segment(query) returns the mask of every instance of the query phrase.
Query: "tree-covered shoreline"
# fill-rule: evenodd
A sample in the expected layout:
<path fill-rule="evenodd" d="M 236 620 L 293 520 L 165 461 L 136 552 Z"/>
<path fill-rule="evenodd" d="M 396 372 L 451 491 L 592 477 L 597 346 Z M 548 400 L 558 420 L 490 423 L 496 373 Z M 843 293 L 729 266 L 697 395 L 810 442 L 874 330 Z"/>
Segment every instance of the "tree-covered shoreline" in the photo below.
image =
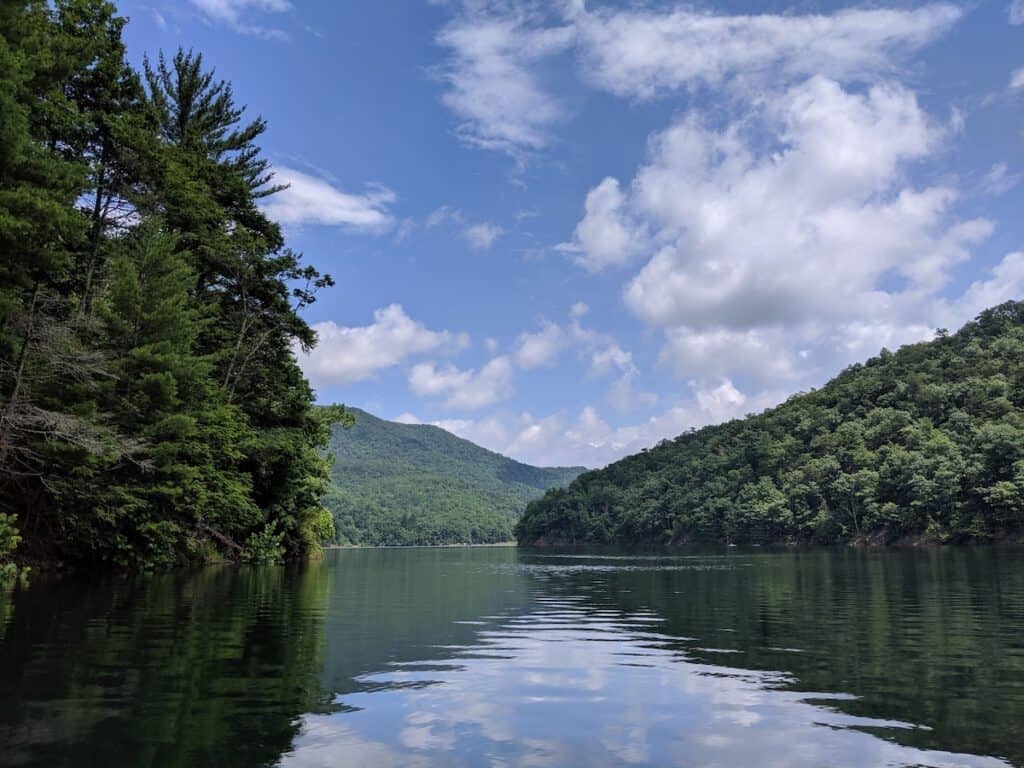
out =
<path fill-rule="evenodd" d="M 677 544 L 691 542 L 768 543 L 943 543 L 1019 541 L 1024 537 L 1024 302 L 1010 302 L 987 310 L 954 335 L 941 329 L 933 341 L 906 346 L 849 368 L 820 389 L 795 396 L 765 413 L 694 431 L 576 479 L 567 489 L 553 491 L 529 505 L 515 532 L 520 544 L 551 545 L 594 543 Z"/>
<path fill-rule="evenodd" d="M 246 119 L 231 90 L 195 51 L 147 59 L 141 73 L 128 64 L 122 34 L 126 21 L 109 2 L 98 0 L 14 0 L 0 8 L 0 565 L 9 580 L 19 572 L 14 560 L 92 567 L 159 568 L 213 560 L 262 561 L 309 555 L 333 535 L 330 515 L 320 502 L 329 472 L 321 452 L 332 418 L 346 418 L 343 410 L 318 411 L 294 354 L 315 344 L 315 334 L 299 314 L 330 281 L 286 246 L 280 227 L 261 211 L 260 200 L 280 190 L 256 142 L 267 127 L 262 118 Z"/>

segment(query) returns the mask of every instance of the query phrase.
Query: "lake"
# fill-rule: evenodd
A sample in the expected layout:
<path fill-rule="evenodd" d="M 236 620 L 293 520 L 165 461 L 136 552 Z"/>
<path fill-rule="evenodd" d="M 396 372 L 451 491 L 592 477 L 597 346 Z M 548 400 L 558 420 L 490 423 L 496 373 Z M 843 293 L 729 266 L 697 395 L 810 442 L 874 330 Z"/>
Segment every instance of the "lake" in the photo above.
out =
<path fill-rule="evenodd" d="M 740 551 L 563 554 L 494 548 L 333 550 L 320 561 L 291 567 L 217 568 L 128 579 L 42 581 L 0 600 L 0 764 L 23 766 L 662 766 L 1024 766 L 1024 552 L 1009 549 Z"/>

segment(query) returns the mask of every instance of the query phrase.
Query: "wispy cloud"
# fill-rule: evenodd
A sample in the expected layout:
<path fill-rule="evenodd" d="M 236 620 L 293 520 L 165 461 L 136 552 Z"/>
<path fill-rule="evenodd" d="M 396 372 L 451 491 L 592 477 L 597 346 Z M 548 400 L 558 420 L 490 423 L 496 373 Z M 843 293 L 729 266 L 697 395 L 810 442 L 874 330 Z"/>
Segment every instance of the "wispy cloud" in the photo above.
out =
<path fill-rule="evenodd" d="M 556 97 L 545 88 L 538 66 L 543 60 L 568 48 L 574 39 L 574 30 L 570 27 L 547 27 L 535 25 L 524 13 L 503 14 L 489 9 L 482 10 L 468 9 L 444 28 L 437 37 L 437 43 L 450 52 L 450 58 L 440 75 L 447 86 L 442 100 L 459 117 L 458 134 L 468 143 L 517 155 L 544 148 L 551 141 L 550 128 L 565 117 L 565 111 Z"/>
<path fill-rule="evenodd" d="M 1013 0 L 1008 8 L 1008 16 L 1010 24 L 1015 25 L 1020 25 L 1024 24 L 1024 0 Z"/>
<path fill-rule="evenodd" d="M 583 72 L 599 87 L 622 96 L 644 99 L 669 91 L 701 85 L 718 85 L 731 81 L 757 84 L 766 80 L 774 84 L 819 75 L 842 80 L 872 76 L 890 70 L 910 53 L 943 34 L 963 15 L 956 5 L 941 3 L 910 10 L 884 9 L 851 9 L 828 15 L 729 15 L 683 9 L 664 12 L 639 10 L 580 12 L 574 20 L 579 31 Z"/>
<path fill-rule="evenodd" d="M 221 24 L 239 33 L 273 39 L 286 40 L 290 37 L 285 31 L 253 22 L 253 15 L 260 13 L 286 13 L 293 10 L 293 4 L 288 0 L 188 0 L 192 5 L 197 8 L 208 21 Z"/>
<path fill-rule="evenodd" d="M 274 183 L 288 184 L 288 188 L 266 199 L 263 209 L 270 218 L 287 225 L 314 225 L 337 226 L 359 231 L 378 232 L 388 229 L 393 224 L 393 217 L 388 209 L 397 199 L 396 194 L 384 186 L 373 186 L 361 194 L 346 192 L 325 179 L 285 166 L 279 166 L 274 169 Z"/>

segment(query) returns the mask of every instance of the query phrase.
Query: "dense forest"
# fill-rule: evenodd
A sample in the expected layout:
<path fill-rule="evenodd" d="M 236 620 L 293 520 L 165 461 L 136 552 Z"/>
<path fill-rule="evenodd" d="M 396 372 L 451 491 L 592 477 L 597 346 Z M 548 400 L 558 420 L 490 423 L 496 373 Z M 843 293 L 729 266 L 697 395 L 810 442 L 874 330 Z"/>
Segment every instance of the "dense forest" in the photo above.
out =
<path fill-rule="evenodd" d="M 20 561 L 145 568 L 216 559 L 271 560 L 308 553 L 332 535 L 330 514 L 320 503 L 329 469 L 320 451 L 332 418 L 345 418 L 344 410 L 317 411 L 293 350 L 313 346 L 316 335 L 298 314 L 330 281 L 286 247 L 279 227 L 261 212 L 260 200 L 280 190 L 256 142 L 267 127 L 261 118 L 250 119 L 199 53 L 182 51 L 146 61 L 140 72 L 128 64 L 122 36 L 124 22 L 111 3 L 94 0 L 14 0 L 0 4 L 0 566 L 8 579 L 17 575 Z"/>
<path fill-rule="evenodd" d="M 520 543 L 681 543 L 695 541 L 750 543 L 796 541 L 827 543 L 862 541 L 886 543 L 909 539 L 939 542 L 988 541 L 1019 537 L 1024 529 L 1024 302 L 1010 302 L 986 311 L 953 336 L 941 329 L 933 341 L 907 346 L 853 366 L 819 390 L 801 394 L 765 413 L 690 432 L 595 472 L 584 473 L 566 489 L 555 490 L 529 505 L 515 532 Z"/>
<path fill-rule="evenodd" d="M 511 540 L 513 528 L 528 502 L 551 488 L 565 486 L 585 468 L 540 468 L 526 465 L 487 450 L 434 426 L 402 424 L 383 420 L 357 409 L 350 409 L 356 420 L 353 427 L 336 426 L 329 441 L 328 453 L 332 461 L 332 481 L 325 497 L 325 504 L 333 512 L 337 543 L 367 545 L 413 545 L 471 543 L 492 543 Z"/>

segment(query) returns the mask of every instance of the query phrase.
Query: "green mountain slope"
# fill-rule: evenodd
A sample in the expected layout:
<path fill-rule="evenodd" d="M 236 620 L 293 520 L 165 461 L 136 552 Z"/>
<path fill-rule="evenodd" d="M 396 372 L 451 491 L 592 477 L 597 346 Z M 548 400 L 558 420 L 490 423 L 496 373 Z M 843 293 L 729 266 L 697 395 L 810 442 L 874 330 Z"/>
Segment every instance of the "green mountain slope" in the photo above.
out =
<path fill-rule="evenodd" d="M 853 366 L 819 390 L 796 396 L 766 413 L 688 433 L 600 470 L 583 474 L 566 489 L 556 490 L 530 505 L 515 530 L 520 543 L 617 542 L 669 543 L 691 541 L 761 542 L 791 540 L 830 542 L 866 539 L 881 542 L 922 537 L 938 541 L 990 540 L 1020 536 L 1024 530 L 1024 302 L 1010 302 L 986 311 L 953 336 L 941 332 L 935 341 L 907 346 Z"/>
<path fill-rule="evenodd" d="M 332 482 L 324 501 L 333 514 L 339 543 L 383 545 L 466 543 L 488 543 L 511 540 L 514 525 L 528 502 L 551 488 L 567 485 L 585 468 L 540 468 L 523 464 L 482 448 L 437 427 L 428 425 L 411 425 L 385 421 L 358 409 L 351 409 L 357 421 L 352 428 L 334 427 L 327 450 L 333 457 Z"/>

